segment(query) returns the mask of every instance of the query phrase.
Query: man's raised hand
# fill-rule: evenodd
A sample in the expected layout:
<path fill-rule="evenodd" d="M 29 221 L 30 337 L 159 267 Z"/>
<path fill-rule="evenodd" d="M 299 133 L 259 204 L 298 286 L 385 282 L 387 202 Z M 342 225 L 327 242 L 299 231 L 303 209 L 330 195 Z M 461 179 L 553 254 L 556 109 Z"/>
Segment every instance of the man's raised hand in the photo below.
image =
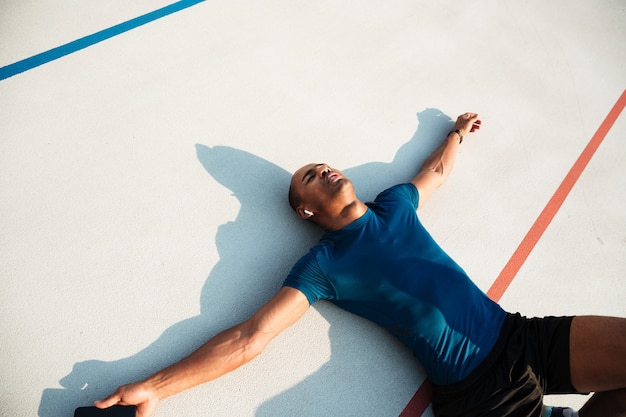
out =
<path fill-rule="evenodd" d="M 468 112 L 458 116 L 455 125 L 454 130 L 458 129 L 462 133 L 460 134 L 464 136 L 475 131 L 480 129 L 482 122 L 478 119 L 479 115 L 476 113 L 472 113 Z"/>

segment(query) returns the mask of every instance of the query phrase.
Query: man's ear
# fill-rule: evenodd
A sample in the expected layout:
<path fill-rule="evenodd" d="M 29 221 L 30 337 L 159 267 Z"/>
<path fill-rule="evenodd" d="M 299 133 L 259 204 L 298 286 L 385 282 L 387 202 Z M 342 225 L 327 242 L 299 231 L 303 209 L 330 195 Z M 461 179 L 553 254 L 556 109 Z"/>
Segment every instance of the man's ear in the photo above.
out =
<path fill-rule="evenodd" d="M 300 206 L 296 208 L 296 211 L 300 218 L 307 220 L 308 219 L 313 216 L 314 216 L 314 213 L 308 210 L 301 206 Z"/>

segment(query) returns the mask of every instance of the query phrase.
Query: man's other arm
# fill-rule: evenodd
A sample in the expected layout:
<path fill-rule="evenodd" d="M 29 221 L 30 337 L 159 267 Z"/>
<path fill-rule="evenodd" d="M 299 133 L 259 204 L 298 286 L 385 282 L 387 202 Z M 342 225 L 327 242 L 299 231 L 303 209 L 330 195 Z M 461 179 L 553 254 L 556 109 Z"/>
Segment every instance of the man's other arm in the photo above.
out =
<path fill-rule="evenodd" d="M 215 379 L 235 369 L 259 355 L 273 338 L 304 315 L 309 306 L 306 296 L 300 290 L 284 286 L 273 298 L 248 320 L 215 336 L 186 358 L 156 373 L 144 381 L 123 386 L 104 400 L 96 401 L 95 405 L 100 408 L 106 408 L 115 405 L 137 405 L 138 417 L 147 417 L 151 415 L 160 400 L 195 386 Z"/>
<path fill-rule="evenodd" d="M 415 177 L 410 181 L 417 187 L 419 194 L 419 208 L 423 206 L 435 190 L 445 182 L 453 167 L 461 140 L 460 136 L 464 136 L 479 129 L 481 124 L 477 113 L 465 113 L 457 118 L 453 129 L 439 148 L 428 157 Z M 460 130 L 460 135 L 456 133 L 455 130 Z"/>

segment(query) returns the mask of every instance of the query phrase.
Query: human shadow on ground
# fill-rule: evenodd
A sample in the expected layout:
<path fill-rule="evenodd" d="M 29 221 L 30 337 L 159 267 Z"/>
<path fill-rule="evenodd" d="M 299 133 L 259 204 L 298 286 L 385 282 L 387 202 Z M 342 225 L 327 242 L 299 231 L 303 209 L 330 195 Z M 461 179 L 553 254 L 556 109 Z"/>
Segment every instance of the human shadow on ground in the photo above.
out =
<path fill-rule="evenodd" d="M 190 353 L 215 334 L 249 317 L 278 290 L 294 262 L 308 250 L 321 236 L 321 230 L 309 223 L 300 220 L 288 207 L 286 195 L 291 174 L 280 166 L 244 151 L 225 146 L 210 147 L 196 144 L 197 158 L 210 175 L 234 194 L 241 206 L 236 219 L 219 227 L 215 239 L 220 259 L 209 274 L 200 296 L 201 314 L 175 324 L 166 330 L 156 341 L 133 356 L 110 362 L 95 359 L 76 363 L 71 372 L 60 380 L 61 389 L 50 388 L 43 391 L 38 413 L 40 417 L 70 417 L 76 407 L 87 405 L 113 391 L 119 385 L 144 378 Z M 354 362 L 354 357 L 360 355 L 350 341 L 343 344 L 341 333 L 353 318 L 326 302 L 315 307 L 330 324 L 331 355 L 328 363 L 297 385 L 261 405 L 257 411 L 258 416 L 317 414 L 338 415 L 332 405 L 352 397 L 351 412 L 359 411 L 357 406 L 367 407 L 369 398 L 380 392 L 381 387 L 363 390 L 363 373 L 348 370 L 338 377 L 336 370 Z M 364 201 L 372 200 L 378 192 L 394 184 L 411 180 L 426 157 L 436 149 L 451 126 L 452 120 L 437 109 L 426 109 L 418 114 L 418 127 L 412 138 L 398 150 L 392 163 L 374 162 L 342 170 L 354 182 L 358 197 Z M 311 405 L 312 409 L 294 409 L 296 403 Z M 314 399 L 325 399 L 314 406 Z M 332 163 L 330 154 L 328 161 L 311 161 Z M 363 327 L 370 324 L 359 322 Z"/>

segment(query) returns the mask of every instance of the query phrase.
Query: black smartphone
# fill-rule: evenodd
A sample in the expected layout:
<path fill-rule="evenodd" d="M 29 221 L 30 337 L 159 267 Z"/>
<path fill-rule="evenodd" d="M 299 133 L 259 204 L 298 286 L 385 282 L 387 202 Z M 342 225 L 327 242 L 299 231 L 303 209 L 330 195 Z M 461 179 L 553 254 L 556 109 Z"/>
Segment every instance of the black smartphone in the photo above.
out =
<path fill-rule="evenodd" d="M 136 406 L 123 406 L 115 405 L 105 409 L 100 409 L 94 406 L 88 407 L 80 407 L 75 410 L 74 417 L 136 417 Z"/>

